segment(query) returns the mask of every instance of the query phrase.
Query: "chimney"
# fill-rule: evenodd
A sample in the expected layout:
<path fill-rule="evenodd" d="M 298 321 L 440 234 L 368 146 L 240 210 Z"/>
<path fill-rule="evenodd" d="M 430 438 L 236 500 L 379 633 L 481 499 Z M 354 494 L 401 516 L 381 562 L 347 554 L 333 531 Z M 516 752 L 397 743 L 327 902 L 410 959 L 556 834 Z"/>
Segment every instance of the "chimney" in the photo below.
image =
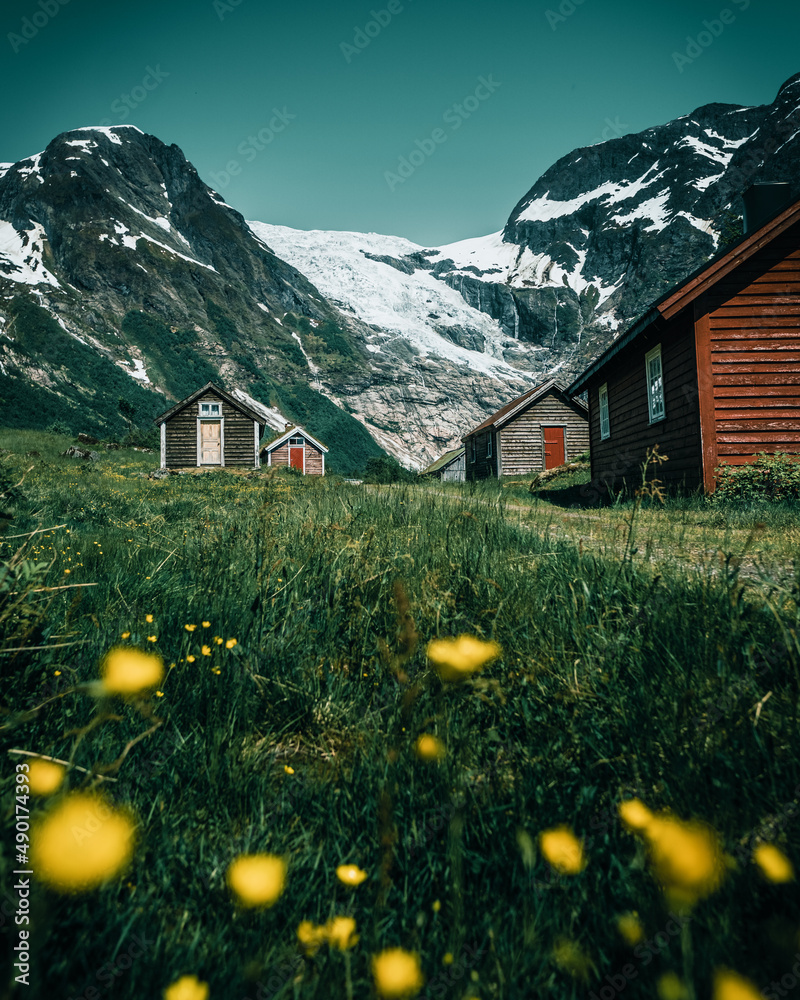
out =
<path fill-rule="evenodd" d="M 781 209 L 788 207 L 792 197 L 792 186 L 787 182 L 772 182 L 770 183 L 755 183 L 743 192 L 744 210 L 744 218 L 743 222 L 744 234 L 748 235 L 757 230 L 779 213 Z"/>

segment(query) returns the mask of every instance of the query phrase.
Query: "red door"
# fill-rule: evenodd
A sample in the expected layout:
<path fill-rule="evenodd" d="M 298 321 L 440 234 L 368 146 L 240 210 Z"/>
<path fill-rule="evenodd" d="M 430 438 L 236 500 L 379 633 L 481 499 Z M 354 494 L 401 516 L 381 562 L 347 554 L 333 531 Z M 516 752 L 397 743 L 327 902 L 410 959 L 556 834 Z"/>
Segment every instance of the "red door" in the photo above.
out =
<path fill-rule="evenodd" d="M 290 466 L 297 469 L 302 473 L 304 470 L 304 449 L 301 447 L 290 447 Z"/>
<path fill-rule="evenodd" d="M 544 455 L 545 459 L 544 466 L 546 470 L 565 464 L 565 427 L 543 427 Z"/>

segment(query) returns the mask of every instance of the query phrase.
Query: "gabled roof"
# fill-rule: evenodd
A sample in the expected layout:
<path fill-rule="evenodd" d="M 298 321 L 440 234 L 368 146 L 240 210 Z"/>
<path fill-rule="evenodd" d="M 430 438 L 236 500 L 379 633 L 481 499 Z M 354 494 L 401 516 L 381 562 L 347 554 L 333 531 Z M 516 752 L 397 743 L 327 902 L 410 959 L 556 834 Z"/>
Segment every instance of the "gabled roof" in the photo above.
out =
<path fill-rule="evenodd" d="M 267 453 L 272 451 L 283 444 L 291 437 L 298 436 L 302 436 L 324 453 L 328 453 L 329 449 L 319 441 L 302 428 L 296 426 L 288 429 L 284 434 L 265 445 L 261 449 L 262 453 Z"/>
<path fill-rule="evenodd" d="M 249 406 L 222 389 L 212 382 L 208 382 L 202 387 L 157 417 L 154 421 L 158 426 L 197 400 L 210 390 L 217 394 L 220 398 L 256 422 L 263 426 L 265 422 L 263 417 Z"/>
<path fill-rule="evenodd" d="M 476 433 L 489 428 L 499 429 L 519 415 L 522 411 L 533 405 L 546 395 L 553 391 L 561 395 L 566 403 L 574 408 L 578 408 L 584 415 L 588 415 L 588 410 L 583 403 L 571 398 L 565 390 L 563 385 L 555 379 L 551 379 L 546 382 L 529 390 L 504 406 L 467 434 L 461 440 L 466 440 Z"/>
<path fill-rule="evenodd" d="M 420 476 L 432 474 L 441 471 L 464 454 L 465 450 L 464 446 L 460 447 L 447 452 L 418 474 Z"/>
<path fill-rule="evenodd" d="M 721 280 L 793 226 L 800 221 L 800 200 L 797 200 L 755 231 L 742 237 L 735 245 L 721 252 L 697 269 L 687 278 L 661 297 L 567 388 L 566 392 L 571 395 L 583 392 L 586 388 L 588 381 L 620 351 L 627 346 L 654 323 L 671 319 L 705 293 Z"/>

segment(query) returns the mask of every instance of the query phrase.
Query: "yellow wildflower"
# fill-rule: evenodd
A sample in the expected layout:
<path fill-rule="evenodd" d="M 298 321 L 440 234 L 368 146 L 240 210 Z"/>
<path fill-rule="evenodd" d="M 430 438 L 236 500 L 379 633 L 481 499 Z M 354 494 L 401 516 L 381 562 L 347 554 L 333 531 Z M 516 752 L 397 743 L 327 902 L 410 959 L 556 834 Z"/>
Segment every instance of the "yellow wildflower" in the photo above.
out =
<path fill-rule="evenodd" d="M 205 628 L 209 628 L 211 624 L 209 621 L 203 621 L 202 623 L 202 627 Z"/>
<path fill-rule="evenodd" d="M 185 975 L 165 989 L 163 994 L 164 1000 L 207 1000 L 209 993 L 208 983 L 200 981 L 195 975 Z"/>
<path fill-rule="evenodd" d="M 367 873 L 355 865 L 340 865 L 336 870 L 336 874 L 340 881 L 349 886 L 359 886 L 367 877 Z"/>
<path fill-rule="evenodd" d="M 433 762 L 442 760 L 446 755 L 446 747 L 437 737 L 430 734 L 423 734 L 417 740 L 415 744 L 415 752 L 418 758 L 427 762 Z"/>
<path fill-rule="evenodd" d="M 35 759 L 30 762 L 27 778 L 32 794 L 40 796 L 50 795 L 60 787 L 65 777 L 65 767 L 58 763 L 41 759 Z"/>
<path fill-rule="evenodd" d="M 153 622 L 155 617 L 151 614 L 147 614 L 145 620 L 148 624 Z"/>
<path fill-rule="evenodd" d="M 291 775 L 295 773 L 295 771 L 292 767 L 288 765 L 284 765 L 284 772 Z"/>
<path fill-rule="evenodd" d="M 772 844 L 760 844 L 754 852 L 753 858 L 766 878 L 771 882 L 780 884 L 793 881 L 795 876 L 792 863 L 781 850 Z"/>
<path fill-rule="evenodd" d="M 197 626 L 196 624 L 185 624 L 184 629 L 189 632 L 192 632 L 196 630 Z"/>
<path fill-rule="evenodd" d="M 618 811 L 623 823 L 629 830 L 636 831 L 641 831 L 645 829 L 654 818 L 653 813 L 638 799 L 632 799 L 621 803 L 618 808 Z"/>
<path fill-rule="evenodd" d="M 310 954 L 314 954 L 325 941 L 326 937 L 326 928 L 323 926 L 316 926 L 310 921 L 303 921 L 298 925 L 297 936 L 303 950 Z"/>
<path fill-rule="evenodd" d="M 203 656 L 210 656 L 212 651 L 211 652 L 211 647 L 207 645 L 203 645 L 201 651 Z"/>
<path fill-rule="evenodd" d="M 286 882 L 287 866 L 285 860 L 279 856 L 266 854 L 240 855 L 230 866 L 227 873 L 228 885 L 237 897 L 240 905 L 248 908 L 273 906 L 282 893 Z"/>
<path fill-rule="evenodd" d="M 73 793 L 63 799 L 37 822 L 33 829 L 31 839 L 31 864 L 39 880 L 59 891 L 67 893 L 84 891 L 94 888 L 118 874 L 127 866 L 133 853 L 135 825 L 128 813 L 115 807 L 102 797 L 91 793 Z"/>
<path fill-rule="evenodd" d="M 326 935 L 329 945 L 343 951 L 355 946 L 359 939 L 356 933 L 356 922 L 352 917 L 340 916 L 329 920 L 325 928 Z"/>
<path fill-rule="evenodd" d="M 56 677 L 58 677 L 62 675 L 62 671 L 58 670 L 55 670 L 53 675 Z"/>
<path fill-rule="evenodd" d="M 373 957 L 372 962 L 374 980 L 379 995 L 387 1000 L 408 1000 L 419 992 L 424 982 L 418 955 L 396 948 L 384 951 Z"/>
<path fill-rule="evenodd" d="M 697 822 L 684 822 L 674 817 L 655 817 L 645 830 L 645 836 L 648 841 L 651 862 L 654 873 L 675 905 L 693 905 L 696 901 L 713 893 L 721 885 L 725 872 L 725 863 L 717 835 L 710 827 Z"/>
<path fill-rule="evenodd" d="M 233 638 L 229 638 L 225 643 L 226 649 L 231 649 L 237 645 L 237 639 Z"/>
<path fill-rule="evenodd" d="M 164 675 L 163 659 L 155 654 L 148 654 L 132 647 L 117 647 L 110 650 L 106 656 L 101 668 L 102 678 L 100 686 L 104 694 L 135 695 L 147 689 L 157 687 Z"/>
<path fill-rule="evenodd" d="M 218 645 L 222 645 L 223 641 L 222 637 L 218 636 L 214 636 L 213 638 L 213 642 Z"/>
<path fill-rule="evenodd" d="M 470 635 L 462 635 L 456 638 L 435 639 L 428 643 L 427 654 L 443 681 L 455 682 L 462 681 L 500 656 L 502 651 L 500 645 L 493 641 L 486 642 Z"/>
<path fill-rule="evenodd" d="M 432 910 L 436 913 L 440 912 L 441 908 L 441 902 L 437 898 L 432 904 Z"/>
<path fill-rule="evenodd" d="M 551 865 L 561 874 L 579 874 L 584 868 L 586 863 L 583 854 L 582 844 L 568 827 L 562 826 L 541 833 L 539 839 L 542 853 Z"/>
<path fill-rule="evenodd" d="M 618 931 L 627 944 L 632 947 L 638 944 L 644 938 L 644 933 L 641 922 L 636 912 L 629 912 L 618 917 L 616 922 Z"/>
<path fill-rule="evenodd" d="M 754 984 L 732 971 L 721 969 L 714 973 L 713 1000 L 761 1000 L 762 994 Z"/>
<path fill-rule="evenodd" d="M 157 690 L 154 695 L 158 698 L 164 697 L 164 695 L 163 691 Z"/>
<path fill-rule="evenodd" d="M 192 663 L 196 661 L 196 657 L 193 655 L 187 655 L 186 660 L 187 662 Z"/>
<path fill-rule="evenodd" d="M 662 975 L 657 982 L 657 989 L 659 1000 L 688 1000 L 689 995 L 683 982 L 674 972 L 669 972 Z"/>
<path fill-rule="evenodd" d="M 454 961 L 454 955 L 450 952 L 446 952 L 442 959 L 443 965 L 447 966 L 452 965 Z"/>
<path fill-rule="evenodd" d="M 131 633 L 130 631 L 126 631 L 120 634 L 122 639 L 126 639 L 130 637 Z"/>
<path fill-rule="evenodd" d="M 157 635 L 147 636 L 147 641 L 150 642 L 156 642 L 157 640 Z"/>

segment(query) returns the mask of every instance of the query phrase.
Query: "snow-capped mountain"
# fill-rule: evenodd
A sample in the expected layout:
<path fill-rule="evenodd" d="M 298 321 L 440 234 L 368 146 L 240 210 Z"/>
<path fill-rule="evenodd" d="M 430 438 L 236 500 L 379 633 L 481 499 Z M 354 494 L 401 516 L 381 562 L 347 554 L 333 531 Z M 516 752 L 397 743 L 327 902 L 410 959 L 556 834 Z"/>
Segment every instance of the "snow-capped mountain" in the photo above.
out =
<path fill-rule="evenodd" d="M 514 208 L 504 228 L 490 235 L 429 249 L 395 237 L 346 233 L 303 232 L 251 223 L 283 257 L 360 318 L 422 346 L 443 335 L 461 346 L 482 349 L 494 365 L 499 359 L 534 374 L 574 376 L 655 299 L 715 253 L 734 233 L 743 191 L 756 181 L 790 181 L 793 196 L 800 196 L 800 74 L 785 82 L 772 105 L 753 107 L 711 104 L 664 125 L 573 151 L 549 168 Z M 455 291 L 468 306 L 491 317 L 496 325 L 486 328 L 435 285 Z"/>

